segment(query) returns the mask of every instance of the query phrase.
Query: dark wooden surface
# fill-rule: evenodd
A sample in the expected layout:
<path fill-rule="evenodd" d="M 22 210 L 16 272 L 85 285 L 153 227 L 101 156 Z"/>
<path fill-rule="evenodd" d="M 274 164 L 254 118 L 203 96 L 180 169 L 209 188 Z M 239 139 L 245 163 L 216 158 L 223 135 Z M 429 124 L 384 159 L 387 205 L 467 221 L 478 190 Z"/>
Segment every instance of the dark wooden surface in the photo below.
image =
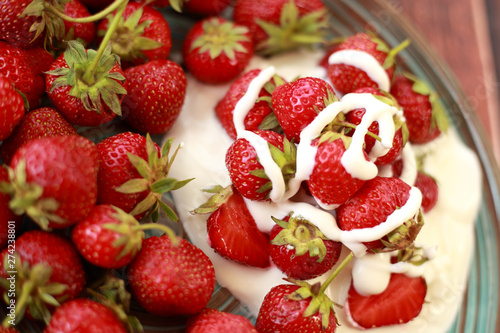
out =
<path fill-rule="evenodd" d="M 496 0 L 421 0 L 417 1 L 409 0 L 396 0 L 398 6 L 411 23 L 427 38 L 434 49 L 448 64 L 455 74 L 470 102 L 476 111 L 491 141 L 498 160 L 500 161 L 500 109 L 499 104 L 500 50 L 500 2 Z"/>

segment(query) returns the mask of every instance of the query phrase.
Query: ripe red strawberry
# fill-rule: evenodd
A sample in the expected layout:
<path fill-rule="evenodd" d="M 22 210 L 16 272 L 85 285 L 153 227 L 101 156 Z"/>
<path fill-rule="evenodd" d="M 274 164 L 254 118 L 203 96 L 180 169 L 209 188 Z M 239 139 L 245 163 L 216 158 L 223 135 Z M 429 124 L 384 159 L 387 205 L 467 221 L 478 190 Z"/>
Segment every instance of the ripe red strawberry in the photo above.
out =
<path fill-rule="evenodd" d="M 14 212 L 19 215 L 25 212 L 37 223 L 43 228 L 63 228 L 71 225 L 86 217 L 96 202 L 97 195 L 98 156 L 96 147 L 89 139 L 76 135 L 39 138 L 29 141 L 18 149 L 11 160 L 12 175 L 11 186 L 8 192 L 12 196 L 11 206 Z"/>
<path fill-rule="evenodd" d="M 161 224 L 140 224 L 134 217 L 120 209 L 110 205 L 95 205 L 87 217 L 76 224 L 72 231 L 72 239 L 77 249 L 83 258 L 94 265 L 110 269 L 119 268 L 123 267 L 132 261 L 140 249 L 145 235 L 144 230 L 148 228 L 154 228 L 165 231 L 173 236 L 173 232 Z"/>
<path fill-rule="evenodd" d="M 155 236 L 146 239 L 138 255 L 127 268 L 127 276 L 132 295 L 145 310 L 153 314 L 161 316 L 184 315 L 191 315 L 200 312 L 207 304 L 210 299 L 215 287 L 215 272 L 211 261 L 202 251 L 186 240 L 163 235 L 159 237 Z"/>
<path fill-rule="evenodd" d="M 348 50 L 353 50 L 365 52 L 374 57 L 377 61 L 385 70 L 389 78 L 391 83 L 395 66 L 394 62 L 396 54 L 408 44 L 404 42 L 395 48 L 391 50 L 385 42 L 373 35 L 365 33 L 358 33 L 347 38 L 341 43 L 333 54 L 339 51 Z M 378 83 L 372 80 L 364 70 L 344 63 L 337 63 L 328 65 L 328 75 L 335 90 L 343 94 L 355 91 L 357 89 L 365 87 L 378 87 Z M 379 87 L 388 90 L 390 87 Z"/>
<path fill-rule="evenodd" d="M 19 216 L 13 213 L 9 206 L 10 196 L 7 194 L 1 192 L 2 185 L 1 184 L 3 182 L 8 182 L 9 180 L 7 169 L 2 166 L 0 166 L 0 250 L 3 250 L 9 243 L 9 239 L 14 241 L 16 234 L 19 230 L 18 228 L 21 224 L 22 220 L 22 216 Z"/>
<path fill-rule="evenodd" d="M 37 36 L 37 31 L 32 31 L 30 30 L 33 24 L 38 23 L 43 19 L 38 16 L 28 16 L 28 15 L 20 17 L 27 7 L 32 1 L 30 0 L 18 0 L 16 1 L 2 1 L 2 10 L 0 16 L 0 39 L 6 41 L 10 44 L 26 48 L 41 45 L 44 39 L 44 35 L 43 33 Z"/>
<path fill-rule="evenodd" d="M 349 146 L 351 139 L 339 133 L 327 132 L 318 139 L 313 140 L 312 145 L 318 146 L 315 158 L 314 167 L 307 182 L 310 191 L 317 201 L 326 206 L 338 206 L 344 203 L 364 185 L 365 181 L 354 177 L 346 170 L 341 161 L 343 155 Z M 366 161 L 369 157 L 364 153 Z"/>
<path fill-rule="evenodd" d="M 93 42 L 96 36 L 96 27 L 95 22 L 77 23 L 64 20 L 65 32 L 65 41 L 72 40 L 79 40 L 85 46 L 90 46 Z M 79 0 L 72 0 L 64 4 L 64 14 L 70 17 L 75 18 L 82 18 L 87 17 L 91 15 L 89 11 L 85 5 Z"/>
<path fill-rule="evenodd" d="M 0 147 L 0 155 L 5 163 L 9 163 L 16 150 L 23 144 L 31 140 L 42 137 L 61 135 L 76 135 L 77 133 L 74 127 L 69 124 L 62 116 L 61 114 L 52 108 L 44 107 L 29 112 L 24 115 L 10 137 L 5 140 Z"/>
<path fill-rule="evenodd" d="M 122 104 L 124 120 L 139 132 L 154 134 L 159 134 L 168 131 L 177 118 L 184 103 L 187 83 L 185 74 L 182 68 L 174 62 L 166 59 L 156 59 L 142 65 L 129 68 L 125 70 L 125 76 L 128 82 L 128 93 Z"/>
<path fill-rule="evenodd" d="M 291 142 L 292 138 L 296 144 L 300 142 L 300 134 L 302 130 L 313 121 L 317 114 L 323 110 L 326 106 L 336 100 L 335 92 L 329 83 L 319 78 L 308 77 L 304 77 L 291 82 L 280 85 L 272 92 L 272 106 L 277 119 L 283 129 L 286 136 Z"/>
<path fill-rule="evenodd" d="M 0 141 L 1 141 L 7 138 L 11 135 L 25 113 L 25 104 L 22 96 L 14 87 L 13 83 L 7 78 L 0 75 Z"/>
<path fill-rule="evenodd" d="M 266 295 L 260 309 L 255 326 L 260 333 L 280 332 L 295 333 L 308 333 L 319 332 L 332 333 L 336 331 L 337 324 L 331 301 L 321 291 L 318 296 L 317 285 L 313 286 L 305 285 L 284 284 L 273 287 Z"/>
<path fill-rule="evenodd" d="M 117 114 L 121 114 L 120 102 L 126 92 L 125 79 L 117 57 L 107 48 L 99 62 L 100 66 L 93 71 L 90 67 L 96 59 L 97 51 L 90 49 L 85 49 L 81 43 L 74 41 L 69 41 L 67 50 L 56 59 L 47 73 L 46 80 L 47 94 L 57 110 L 72 124 L 82 126 L 97 126 L 112 120 Z"/>
<path fill-rule="evenodd" d="M 232 183 L 241 195 L 252 200 L 268 200 L 273 185 L 258 159 L 257 152 L 250 142 L 244 138 L 239 138 L 228 148 L 225 159 L 226 167 L 229 172 Z M 283 135 L 270 131 L 257 130 L 253 132 L 268 142 L 269 147 L 273 147 L 271 151 L 271 156 L 281 169 L 286 185 L 289 179 L 293 177 L 295 173 L 295 166 L 296 150 L 294 144 L 285 139 Z"/>
<path fill-rule="evenodd" d="M 438 199 L 439 194 L 439 190 L 438 185 L 435 179 L 422 171 L 418 171 L 416 180 L 414 186 L 418 188 L 422 193 L 423 197 L 422 198 L 422 204 L 421 204 L 423 212 L 426 213 L 430 211 L 436 204 Z"/>
<path fill-rule="evenodd" d="M 211 17 L 198 22 L 191 28 L 184 41 L 182 50 L 184 63 L 191 74 L 200 81 L 216 84 L 229 82 L 241 74 L 249 62 L 253 54 L 253 47 L 252 38 L 248 28 L 219 17 Z"/>
<path fill-rule="evenodd" d="M 270 247 L 269 236 L 258 229 L 255 221 L 249 211 L 242 196 L 238 193 L 234 187 L 229 186 L 225 188 L 216 187 L 211 192 L 215 193 L 205 204 L 194 210 L 195 213 L 212 213 L 207 220 L 207 227 L 209 243 L 212 248 L 223 257 L 232 260 L 241 264 L 264 268 L 270 266 Z"/>
<path fill-rule="evenodd" d="M 186 333 L 219 333 L 224 332 L 247 333 L 259 333 L 252 324 L 249 319 L 241 315 L 224 312 L 217 310 L 218 309 L 205 308 L 198 314 L 189 318 L 186 324 Z"/>
<path fill-rule="evenodd" d="M 267 0 L 263 1 L 243 0 L 239 0 L 235 2 L 233 19 L 236 23 L 245 25 L 249 28 L 254 40 L 254 44 L 259 52 L 271 54 L 293 49 L 303 46 L 307 46 L 324 41 L 324 29 L 326 26 L 326 11 L 322 2 L 318 0 L 297 0 L 293 1 L 285 0 Z M 294 38 L 297 36 L 301 36 L 301 38 Z"/>
<path fill-rule="evenodd" d="M 138 65 L 154 59 L 167 59 L 170 53 L 172 42 L 170 28 L 162 13 L 155 9 L 149 6 L 134 2 L 128 2 L 118 24 L 112 35 L 110 40 L 113 53 L 117 54 L 121 59 L 123 68 L 127 68 L 134 65 Z M 109 28 L 110 23 L 116 14 L 116 13 L 101 21 L 98 26 L 99 44 Z"/>
<path fill-rule="evenodd" d="M 73 244 L 69 240 L 50 232 L 33 230 L 24 232 L 16 241 L 15 248 L 15 265 L 12 260 L 6 261 L 6 255 L 10 260 L 14 254 L 13 250 L 8 248 L 3 250 L 0 254 L 1 261 L 5 263 L 0 271 L 2 286 L 6 289 L 4 283 L 8 282 L 7 278 L 14 276 L 16 285 L 16 314 L 21 315 L 30 305 L 29 314 L 36 319 L 43 319 L 46 323 L 50 317 L 50 312 L 56 304 L 75 298 L 80 294 L 86 284 L 85 272 L 80 258 Z M 26 297 L 24 302 L 20 301 L 22 293 Z"/>
<path fill-rule="evenodd" d="M 64 303 L 55 310 L 50 321 L 43 332 L 50 333 L 72 333 L 81 332 L 106 333 L 110 332 L 117 333 L 126 333 L 127 331 L 119 318 L 111 309 L 104 305 L 90 299 L 82 298 L 78 298 Z"/>
<path fill-rule="evenodd" d="M 422 81 L 410 74 L 406 74 L 397 76 L 391 89 L 391 93 L 396 99 L 400 106 L 402 107 L 409 133 L 409 142 L 420 144 L 431 141 L 440 135 L 441 132 L 446 132 L 448 124 L 444 109 L 439 103 L 437 95 Z"/>
<path fill-rule="evenodd" d="M 427 290 L 426 282 L 423 277 L 409 277 L 403 274 L 393 273 L 391 276 L 388 287 L 382 293 L 366 296 L 359 294 L 352 285 L 349 290 L 345 308 L 348 315 L 353 321 L 361 327 L 365 329 L 407 323 L 416 317 L 420 312 L 424 303 Z"/>
<path fill-rule="evenodd" d="M 0 333 L 19 333 L 19 331 L 13 327 L 12 326 L 7 328 L 6 327 L 2 325 L 1 327 L 0 325 Z"/>
<path fill-rule="evenodd" d="M 327 239 L 318 228 L 308 221 L 299 217 L 288 217 L 283 220 L 274 220 L 277 224 L 273 226 L 270 237 L 271 241 L 270 255 L 276 266 L 290 278 L 301 280 L 308 280 L 321 275 L 331 269 L 339 259 L 342 248 L 342 243 Z"/>
<path fill-rule="evenodd" d="M 23 50 L 0 40 L 0 74 L 10 79 L 17 89 L 25 95 L 31 109 L 35 108 L 40 104 L 40 100 L 45 92 L 45 81 L 43 71 L 48 69 L 46 64 L 52 63 L 53 59 L 51 55 L 42 48 L 38 47 L 28 50 Z"/>
<path fill-rule="evenodd" d="M 405 205 L 409 197 L 410 186 L 398 178 L 386 177 L 376 177 L 367 181 L 362 188 L 351 197 L 344 204 L 337 208 L 337 223 L 342 230 L 349 230 L 369 228 L 376 226 L 386 221 L 388 216 L 398 209 Z M 406 241 L 413 242 L 421 227 L 420 221 L 416 221 L 410 220 L 407 234 L 403 234 L 403 239 L 398 238 L 393 240 L 395 248 L 406 247 L 406 242 L 398 243 L 400 241 Z M 383 243 L 380 239 L 363 243 L 370 250 L 380 250 L 385 248 L 389 244 Z M 408 236 L 409 239 L 404 238 Z"/>
<path fill-rule="evenodd" d="M 260 69 L 255 69 L 247 72 L 234 81 L 229 88 L 225 95 L 217 104 L 215 108 L 217 117 L 228 134 L 233 139 L 237 138 L 236 130 L 234 126 L 233 115 L 234 110 L 237 103 L 247 91 L 250 84 L 253 79 L 258 76 L 261 71 Z M 275 122 L 270 121 L 275 118 L 274 117 L 273 111 L 270 106 L 266 101 L 262 100 L 255 103 L 255 104 L 246 115 L 244 120 L 245 130 L 254 131 L 260 129 L 272 129 L 280 126 Z M 259 97 L 270 96 L 272 95 L 263 88 L 260 92 Z"/>

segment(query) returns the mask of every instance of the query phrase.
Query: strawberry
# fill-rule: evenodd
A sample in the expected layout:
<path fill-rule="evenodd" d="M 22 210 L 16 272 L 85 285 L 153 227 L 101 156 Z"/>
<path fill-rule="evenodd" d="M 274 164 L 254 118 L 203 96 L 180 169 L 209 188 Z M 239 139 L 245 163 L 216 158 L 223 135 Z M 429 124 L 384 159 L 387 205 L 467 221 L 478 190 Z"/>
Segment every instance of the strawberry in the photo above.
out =
<path fill-rule="evenodd" d="M 78 40 L 85 46 L 91 46 L 96 36 L 96 27 L 95 22 L 78 23 L 65 20 L 64 19 L 65 33 L 64 41 L 73 40 Z M 90 16 L 90 12 L 83 4 L 80 0 L 72 0 L 65 3 L 64 6 L 64 14 L 72 18 L 82 18 Z"/>
<path fill-rule="evenodd" d="M 61 135 L 76 135 L 77 133 L 74 127 L 69 124 L 62 116 L 61 114 L 54 109 L 49 107 L 43 107 L 29 112 L 24 115 L 10 137 L 5 140 L 0 147 L 0 155 L 5 163 L 9 163 L 16 150 L 23 144 L 29 141 L 37 138 Z"/>
<path fill-rule="evenodd" d="M 354 177 L 346 170 L 341 161 L 342 157 L 349 146 L 351 141 L 349 137 L 334 132 L 328 131 L 318 139 L 313 140 L 311 144 L 318 147 L 316 152 L 314 166 L 307 182 L 309 190 L 318 202 L 324 205 L 336 207 L 344 203 L 364 185 L 365 181 Z M 364 153 L 365 159 L 368 160 L 368 156 Z"/>
<path fill-rule="evenodd" d="M 162 202 L 162 196 L 165 192 L 177 189 L 188 183 L 191 179 L 180 181 L 168 177 L 169 170 L 179 148 L 173 154 L 171 159 L 169 155 L 173 139 L 167 139 L 161 150 L 151 139 L 149 135 L 145 138 L 139 134 L 130 132 L 126 132 L 117 134 L 98 143 L 97 147 L 99 155 L 100 165 L 98 180 L 99 193 L 98 200 L 99 204 L 109 204 L 114 205 L 133 215 L 138 219 L 142 218 L 148 210 L 154 221 L 158 219 L 159 209 L 163 210 L 170 219 L 174 221 L 179 220 L 171 208 Z"/>
<path fill-rule="evenodd" d="M 97 195 L 98 156 L 96 147 L 89 139 L 76 135 L 38 138 L 27 142 L 17 150 L 11 161 L 9 175 L 11 184 L 2 189 L 12 196 L 10 204 L 13 211 L 19 215 L 25 212 L 38 224 L 43 228 L 63 228 L 71 225 L 86 217 L 96 202 Z"/>
<path fill-rule="evenodd" d="M 152 7 L 134 2 L 129 2 L 126 6 L 112 35 L 110 40 L 113 53 L 119 56 L 122 62 L 122 67 L 127 68 L 133 65 L 138 65 L 154 59 L 168 59 L 172 45 L 172 41 L 170 33 L 170 28 L 162 13 Z M 117 12 L 104 19 L 98 25 L 99 44 L 110 26 L 110 24 Z"/>
<path fill-rule="evenodd" d="M 400 273 L 393 273 L 386 289 L 382 293 L 367 296 L 359 294 L 352 284 L 349 290 L 345 306 L 346 312 L 353 322 L 363 328 L 372 328 L 407 323 L 416 317 L 420 312 L 424 303 L 427 290 L 425 279 L 422 277 L 410 277 Z"/>
<path fill-rule="evenodd" d="M 250 142 L 244 138 L 239 138 L 228 148 L 225 159 L 226 167 L 229 172 L 232 183 L 241 195 L 248 199 L 261 201 L 269 199 L 269 195 L 273 185 L 258 158 L 257 152 Z M 296 149 L 294 144 L 285 139 L 283 135 L 270 131 L 257 130 L 253 132 L 268 143 L 273 161 L 277 163 L 281 171 L 285 181 L 285 186 L 295 173 L 295 167 Z"/>
<path fill-rule="evenodd" d="M 248 28 L 219 17 L 212 17 L 197 22 L 189 31 L 184 41 L 182 50 L 184 63 L 189 71 L 194 77 L 203 82 L 216 84 L 229 82 L 241 74 L 250 61 L 253 54 L 253 48 L 252 39 Z"/>
<path fill-rule="evenodd" d="M 50 311 L 60 303 L 77 297 L 83 290 L 86 280 L 81 260 L 73 244 L 67 239 L 50 232 L 38 230 L 25 231 L 16 241 L 15 250 L 7 248 L 0 253 L 1 262 L 5 263 L 0 271 L 2 288 L 9 290 L 7 278 L 15 278 L 16 287 L 15 292 L 17 320 L 21 320 L 20 315 L 29 305 L 29 314 L 36 319 L 43 319 L 46 323 L 50 318 Z"/>
<path fill-rule="evenodd" d="M 429 212 L 436 204 L 438 199 L 439 193 L 439 189 L 436 180 L 428 174 L 422 171 L 418 171 L 416 180 L 414 186 L 418 188 L 422 193 L 423 197 L 422 198 L 422 209 L 424 213 Z"/>
<path fill-rule="evenodd" d="M 19 333 L 19 331 L 13 327 L 8 327 L 8 328 L 4 326 L 0 326 L 0 333 Z"/>
<path fill-rule="evenodd" d="M 10 196 L 6 194 L 0 192 L 0 250 L 2 250 L 14 241 L 19 226 L 21 226 L 22 220 L 22 216 L 19 216 L 13 213 L 9 206 Z M 8 182 L 8 173 L 6 168 L 0 166 L 0 183 L 4 182 Z"/>
<path fill-rule="evenodd" d="M 274 219 L 277 224 L 273 226 L 270 237 L 271 241 L 270 253 L 272 260 L 278 268 L 286 274 L 289 278 L 301 280 L 308 280 L 321 275 L 331 269 L 339 259 L 342 248 L 342 243 L 327 239 L 315 225 L 300 217 L 288 216 L 283 220 Z"/>
<path fill-rule="evenodd" d="M 132 295 L 145 310 L 153 314 L 161 316 L 184 315 L 191 315 L 200 312 L 207 304 L 210 299 L 215 287 L 215 271 L 209 258 L 199 249 L 184 239 L 164 235 L 150 237 L 145 240 L 139 253 L 127 269 L 127 277 Z"/>
<path fill-rule="evenodd" d="M 166 231 L 173 236 L 173 232 L 160 224 L 141 224 L 132 216 L 120 209 L 110 205 L 95 205 L 87 217 L 76 224 L 72 231 L 72 240 L 80 254 L 89 262 L 97 266 L 111 269 L 120 268 L 131 262 L 142 246 L 142 242 L 145 237 L 144 229 L 153 228 Z"/>
<path fill-rule="evenodd" d="M 216 114 L 221 124 L 232 139 L 236 139 L 237 136 L 235 126 L 234 128 L 233 114 L 236 104 L 244 95 L 247 91 L 250 84 L 254 78 L 258 76 L 261 71 L 260 69 L 255 69 L 247 72 L 242 75 L 231 84 L 225 95 L 217 104 L 215 108 Z M 255 105 L 251 108 L 245 117 L 244 121 L 245 129 L 251 131 L 259 130 L 272 129 L 279 127 L 274 116 L 273 111 L 268 102 L 262 100 L 256 101 Z M 272 95 L 263 88 L 260 92 L 259 97 L 268 97 Z"/>
<path fill-rule="evenodd" d="M 97 126 L 113 119 L 117 114 L 121 114 L 120 102 L 126 92 L 125 79 L 117 57 L 107 47 L 100 58 L 95 50 L 85 49 L 81 43 L 74 41 L 69 41 L 67 50 L 56 59 L 47 72 L 46 81 L 46 87 L 49 98 L 59 112 L 72 124 L 82 126 Z"/>
<path fill-rule="evenodd" d="M 50 321 L 43 332 L 48 333 L 71 333 L 82 332 L 105 333 L 109 332 L 118 333 L 126 333 L 127 331 L 121 321 L 111 309 L 104 305 L 90 299 L 82 298 L 77 298 L 64 303 L 55 310 Z"/>
<path fill-rule="evenodd" d="M 318 290 L 319 285 L 315 285 L 311 286 L 305 283 L 300 283 L 300 285 L 292 284 L 283 284 L 275 286 L 266 294 L 263 301 L 256 321 L 255 326 L 260 333 L 276 332 L 299 333 L 319 332 L 332 333 L 336 331 L 337 322 L 333 309 L 332 303 L 326 296 L 322 290 Z"/>
<path fill-rule="evenodd" d="M 0 141 L 1 141 L 7 138 L 11 135 L 25 113 L 25 104 L 22 96 L 14 87 L 11 81 L 7 78 L 0 75 Z"/>
<path fill-rule="evenodd" d="M 234 7 L 233 18 L 235 23 L 247 26 L 249 28 L 254 40 L 254 44 L 258 52 L 266 54 L 272 54 L 298 48 L 302 46 L 309 46 L 316 43 L 320 43 L 324 41 L 324 30 L 326 26 L 326 10 L 322 2 L 318 0 L 267 0 L 263 1 L 243 0 L 237 0 Z"/>
<path fill-rule="evenodd" d="M 430 89 L 425 83 L 409 73 L 404 73 L 406 74 L 397 76 L 391 89 L 391 93 L 395 98 L 401 107 L 402 107 L 408 129 L 410 142 L 420 144 L 429 142 L 439 136 L 441 132 L 446 132 L 448 124 L 445 112 L 438 100 L 437 94 Z"/>
<path fill-rule="evenodd" d="M 0 74 L 10 79 L 16 88 L 26 96 L 30 109 L 34 109 L 40 104 L 40 100 L 45 92 L 45 80 L 42 71 L 48 69 L 46 66 L 49 62 L 52 63 L 53 59 L 43 48 L 37 47 L 30 50 L 23 50 L 13 46 L 3 41 L 0 41 Z"/>
<path fill-rule="evenodd" d="M 221 16 L 222 12 L 231 4 L 232 0 L 187 0 L 189 1 L 184 0 L 183 9 L 186 13 L 204 17 L 213 16 Z"/>
<path fill-rule="evenodd" d="M 241 315 L 220 311 L 216 309 L 205 308 L 198 314 L 189 318 L 186 324 L 186 333 L 216 333 L 227 332 L 250 333 L 259 333 L 252 324 L 249 319 Z"/>
<path fill-rule="evenodd" d="M 386 221 L 388 216 L 398 209 L 405 205 L 409 197 L 410 186 L 398 178 L 386 177 L 376 177 L 367 181 L 361 189 L 348 199 L 346 203 L 337 208 L 337 222 L 339 227 L 343 230 L 349 230 L 371 228 L 376 226 Z M 385 237 L 384 240 L 376 240 L 362 243 L 370 250 L 382 250 L 387 247 L 392 249 L 406 247 L 408 242 L 412 243 L 423 223 L 417 219 L 410 219 L 401 226 L 400 230 L 396 229 L 394 233 Z M 409 230 L 404 231 L 405 227 Z"/>
<path fill-rule="evenodd" d="M 387 91 L 389 90 L 395 67 L 394 59 L 397 53 L 407 46 L 408 42 L 406 41 L 402 43 L 393 49 L 389 49 L 388 45 L 373 34 L 362 33 L 358 33 L 345 39 L 338 47 L 332 55 L 333 56 L 340 51 L 350 50 L 363 52 L 374 58 L 384 69 L 388 77 L 387 87 L 383 86 L 379 86 L 379 82 L 375 82 L 365 71 L 352 65 L 341 62 L 342 59 L 333 63 L 328 66 L 328 75 L 335 90 L 343 94 L 355 91 L 357 89 L 365 87 L 371 87 L 380 88 Z"/>
<path fill-rule="evenodd" d="M 270 266 L 270 249 L 269 236 L 258 229 L 255 221 L 249 211 L 242 196 L 236 190 L 232 185 L 225 188 L 216 187 L 211 190 L 214 194 L 205 204 L 194 210 L 194 213 L 211 213 L 207 220 L 207 227 L 209 243 L 212 248 L 223 257 L 232 260 L 241 264 L 264 268 Z"/>
<path fill-rule="evenodd" d="M 140 132 L 154 134 L 159 134 L 168 131 L 177 118 L 184 103 L 186 91 L 187 83 L 185 74 L 182 68 L 174 62 L 166 59 L 156 59 L 145 64 L 129 68 L 125 70 L 125 76 L 128 82 L 128 93 L 123 102 L 123 116 L 126 122 L 135 129 Z"/>
<path fill-rule="evenodd" d="M 335 94 L 331 85 L 322 79 L 310 77 L 304 77 L 291 82 L 280 85 L 272 92 L 272 106 L 277 119 L 281 126 L 287 138 L 294 141 L 296 143 L 300 143 L 300 134 L 302 130 L 313 121 L 317 114 L 323 110 L 326 106 L 336 100 Z"/>

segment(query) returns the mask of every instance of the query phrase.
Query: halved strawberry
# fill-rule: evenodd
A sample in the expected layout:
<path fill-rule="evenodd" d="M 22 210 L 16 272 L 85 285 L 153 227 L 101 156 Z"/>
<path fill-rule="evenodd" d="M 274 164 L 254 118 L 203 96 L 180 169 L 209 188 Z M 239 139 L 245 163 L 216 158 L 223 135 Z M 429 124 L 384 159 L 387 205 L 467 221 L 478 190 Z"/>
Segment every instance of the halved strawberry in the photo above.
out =
<path fill-rule="evenodd" d="M 426 282 L 423 277 L 409 277 L 400 273 L 392 273 L 388 287 L 382 293 L 366 296 L 360 295 L 351 284 L 349 291 L 345 308 L 347 313 L 356 324 L 364 328 L 371 328 L 397 324 L 407 323 L 416 317 L 420 312 L 424 303 L 427 290 Z"/>

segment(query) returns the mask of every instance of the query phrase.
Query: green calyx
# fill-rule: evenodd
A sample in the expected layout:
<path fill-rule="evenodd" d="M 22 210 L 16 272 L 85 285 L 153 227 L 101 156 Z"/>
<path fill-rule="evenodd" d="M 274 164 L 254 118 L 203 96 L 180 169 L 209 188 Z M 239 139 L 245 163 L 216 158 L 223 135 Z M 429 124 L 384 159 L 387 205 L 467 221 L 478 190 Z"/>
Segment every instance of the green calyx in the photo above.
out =
<path fill-rule="evenodd" d="M 39 185 L 35 183 L 28 183 L 26 179 L 26 161 L 22 158 L 14 169 L 7 167 L 9 182 L 0 182 L 0 192 L 8 194 L 11 196 L 9 207 L 16 215 L 21 215 L 26 214 L 44 230 L 48 230 L 49 222 L 60 223 L 65 223 L 65 220 L 55 213 L 60 205 L 54 198 L 43 198 L 43 188 Z"/>
<path fill-rule="evenodd" d="M 371 41 L 377 44 L 377 50 L 386 53 L 387 55 L 382 66 L 384 69 L 388 69 L 392 67 L 395 63 L 395 59 L 398 54 L 405 48 L 410 45 L 410 41 L 407 39 L 402 42 L 392 49 L 388 47 L 388 45 L 382 40 L 373 33 L 368 31 L 368 35 Z"/>
<path fill-rule="evenodd" d="M 249 31 L 247 27 L 241 26 L 237 26 L 233 23 L 229 21 L 222 21 L 218 18 L 214 17 L 203 22 L 202 27 L 204 33 L 194 40 L 191 46 L 191 51 L 198 48 L 197 52 L 200 54 L 208 52 L 212 60 L 224 54 L 231 60 L 235 60 L 235 52 L 248 53 L 247 49 L 241 45 L 241 42 L 245 42 L 251 39 L 246 35 Z"/>
<path fill-rule="evenodd" d="M 101 101 L 111 109 L 116 115 L 121 115 L 121 108 L 119 95 L 123 95 L 128 92 L 118 81 L 124 82 L 125 78 L 121 73 L 111 71 L 120 60 L 117 56 L 112 53 L 110 46 L 106 47 L 101 57 L 97 59 L 98 63 L 95 71 L 90 71 L 91 66 L 98 54 L 98 52 L 92 49 L 85 49 L 83 45 L 77 41 L 68 41 L 68 47 L 64 53 L 64 58 L 69 68 L 58 68 L 52 71 L 46 72 L 46 74 L 58 76 L 51 86 L 48 92 L 52 92 L 55 89 L 64 86 L 71 86 L 70 95 L 81 100 L 82 103 L 86 110 L 101 113 L 103 107 Z M 89 72 L 94 73 L 89 76 Z"/>
<path fill-rule="evenodd" d="M 140 24 L 139 22 L 143 14 L 143 8 L 141 7 L 130 15 L 126 20 L 120 15 L 116 28 L 112 34 L 110 39 L 112 51 L 123 60 L 128 61 L 132 61 L 139 58 L 143 59 L 147 59 L 143 52 L 144 51 L 156 49 L 162 46 L 163 44 L 147 37 L 143 37 L 145 29 L 150 26 L 152 20 L 146 20 Z M 102 36 L 106 35 L 107 30 L 99 30 L 97 35 Z M 108 15 L 108 22 L 112 22 L 115 18 L 115 14 Z"/>
<path fill-rule="evenodd" d="M 233 189 L 232 185 L 224 187 L 217 185 L 203 190 L 207 193 L 213 193 L 213 195 L 204 203 L 195 209 L 190 212 L 193 214 L 209 214 L 215 211 L 226 202 L 233 193 Z"/>
<path fill-rule="evenodd" d="M 299 216 L 295 217 L 292 212 L 289 216 L 289 221 L 280 220 L 273 217 L 274 222 L 283 228 L 275 237 L 271 242 L 274 245 L 289 245 L 294 247 L 296 255 L 300 256 L 309 253 L 310 258 L 318 257 L 317 262 L 322 262 L 327 252 L 324 240 L 328 240 L 317 227 L 308 221 Z"/>
<path fill-rule="evenodd" d="M 270 55 L 299 48 L 305 46 L 310 47 L 316 44 L 326 43 L 325 32 L 327 25 L 327 17 L 326 10 L 320 10 L 301 16 L 298 9 L 293 0 L 291 0 L 283 6 L 280 19 L 280 24 L 277 25 L 261 20 L 256 21 L 259 25 L 268 35 L 268 39 L 256 46 L 258 52 L 265 55 Z"/>
<path fill-rule="evenodd" d="M 64 3 L 69 1 L 67 0 L 54 0 L 50 1 L 44 0 L 33 0 L 30 4 L 29 3 L 19 17 L 32 16 L 41 17 L 41 20 L 34 22 L 30 28 L 30 32 L 36 31 L 33 40 L 37 39 L 45 30 L 46 34 L 45 45 L 48 40 L 52 46 L 53 39 L 62 40 L 65 35 L 65 27 L 63 19 L 50 10 L 47 10 L 48 5 L 56 10 L 64 12 Z"/>
<path fill-rule="evenodd" d="M 23 262 L 17 254 L 14 254 L 14 267 L 12 267 L 12 262 L 6 254 L 4 261 L 4 269 L 9 277 L 7 278 L 0 278 L 0 286 L 5 290 L 3 297 L 6 304 L 10 304 L 11 299 L 15 299 L 15 323 L 19 322 L 28 308 L 32 317 L 39 320 L 43 320 L 46 324 L 50 321 L 51 315 L 50 306 L 58 307 L 65 298 L 59 297 L 68 287 L 66 284 L 50 282 L 52 271 L 51 267 L 43 263 L 36 264 L 31 267 L 27 262 Z M 11 279 L 15 280 L 15 296 L 9 295 Z M 10 318 L 8 315 L 1 324 L 7 328 L 10 324 Z"/>
<path fill-rule="evenodd" d="M 180 181 L 170 177 L 168 177 L 169 171 L 177 153 L 181 146 L 180 144 L 170 157 L 170 150 L 173 142 L 173 138 L 168 138 L 162 148 L 160 157 L 158 157 L 158 153 L 154 143 L 148 133 L 147 138 L 147 148 L 148 160 L 145 160 L 135 155 L 128 153 L 129 160 L 137 170 L 142 178 L 135 178 L 128 181 L 116 188 L 116 191 L 129 194 L 138 193 L 145 191 L 149 192 L 145 199 L 137 204 L 135 208 L 129 213 L 132 215 L 137 215 L 149 210 L 153 221 L 158 220 L 160 210 L 162 210 L 171 221 L 178 221 L 178 218 L 172 208 L 162 201 L 163 194 L 180 188 L 184 186 L 192 180 L 192 178 Z"/>

